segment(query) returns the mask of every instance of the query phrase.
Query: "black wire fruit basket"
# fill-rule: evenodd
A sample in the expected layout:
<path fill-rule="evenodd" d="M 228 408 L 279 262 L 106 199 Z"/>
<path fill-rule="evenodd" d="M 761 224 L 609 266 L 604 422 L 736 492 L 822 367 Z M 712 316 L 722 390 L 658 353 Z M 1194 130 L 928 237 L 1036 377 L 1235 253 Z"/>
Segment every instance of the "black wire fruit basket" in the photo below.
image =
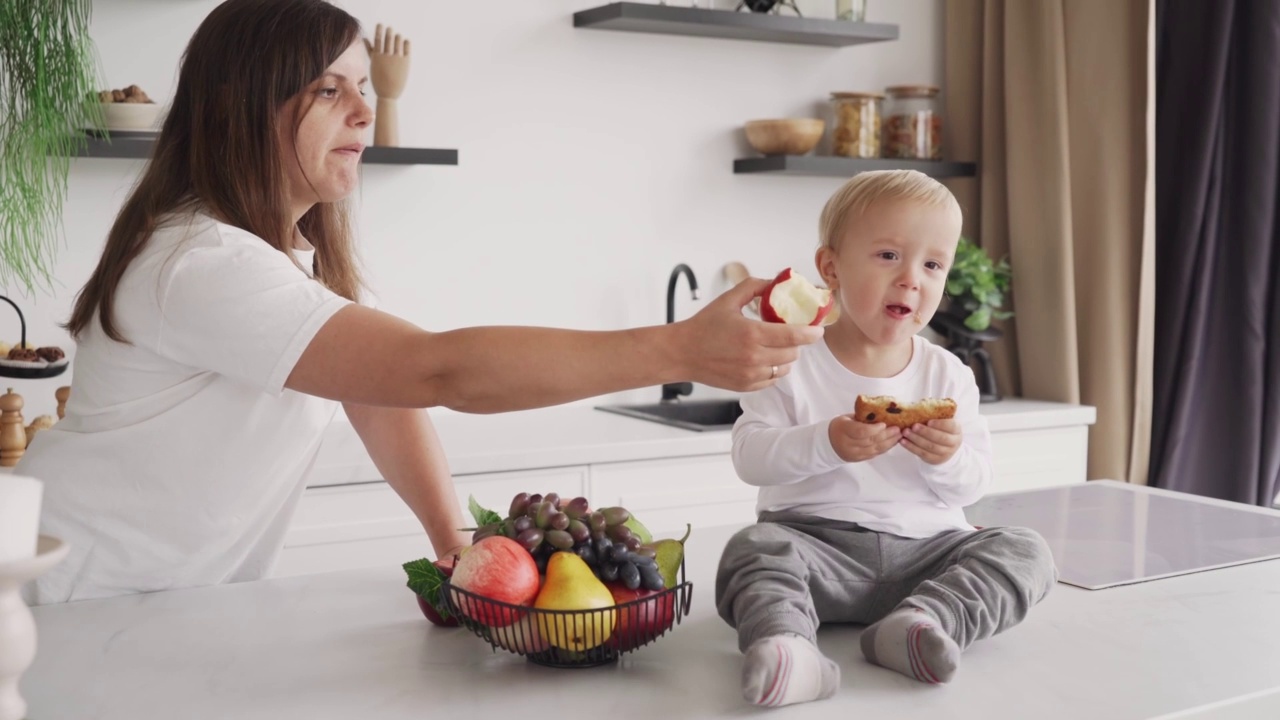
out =
<path fill-rule="evenodd" d="M 456 587 L 447 581 L 442 587 L 443 595 L 450 611 L 460 624 L 487 642 L 495 652 L 500 649 L 522 656 L 539 665 L 561 668 L 587 668 L 614 663 L 621 655 L 649 644 L 671 631 L 688 615 L 692 597 L 692 583 L 685 579 L 685 567 L 681 563 L 679 584 L 643 597 L 610 607 L 590 610 L 549 610 L 500 602 Z"/>

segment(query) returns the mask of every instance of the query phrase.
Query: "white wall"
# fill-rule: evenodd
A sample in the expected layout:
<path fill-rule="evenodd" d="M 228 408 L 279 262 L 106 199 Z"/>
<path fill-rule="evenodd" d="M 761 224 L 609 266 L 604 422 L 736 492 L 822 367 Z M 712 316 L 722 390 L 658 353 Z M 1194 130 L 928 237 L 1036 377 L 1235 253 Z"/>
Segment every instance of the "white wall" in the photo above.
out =
<path fill-rule="evenodd" d="M 875 90 L 894 84 L 942 82 L 942 0 L 870 0 L 867 20 L 900 24 L 900 40 L 843 49 L 574 29 L 571 14 L 605 0 L 344 0 L 371 33 L 374 23 L 389 23 L 412 40 L 414 58 L 401 109 L 402 145 L 459 149 L 459 167 L 366 167 L 359 199 L 363 255 L 382 308 L 434 330 L 479 324 L 533 324 L 602 330 L 662 322 L 667 274 L 679 261 L 692 265 L 705 292 L 695 304 L 681 284 L 676 317 L 685 318 L 723 288 L 722 266 L 733 259 L 761 277 L 793 264 L 811 276 L 818 210 L 841 179 L 733 175 L 732 160 L 750 153 L 740 129 L 746 119 L 824 114 L 830 90 Z M 109 87 L 137 84 L 162 103 L 171 96 L 181 49 L 215 0 L 96 0 L 92 30 Z M 29 313 L 34 343 L 72 345 L 56 324 L 66 318 L 73 295 L 95 265 L 106 231 L 140 167 L 140 162 L 79 159 L 72 166 L 65 218 L 66 244 L 57 264 L 58 293 L 18 300 Z M 10 382 L 28 400 L 27 418 L 53 408 L 53 390 L 69 379 Z M 800 2 L 808 16 L 833 17 L 835 0 Z M 16 342 L 17 318 L 0 310 L 0 338 Z M 617 399 L 648 400 L 656 390 L 627 392 Z"/>

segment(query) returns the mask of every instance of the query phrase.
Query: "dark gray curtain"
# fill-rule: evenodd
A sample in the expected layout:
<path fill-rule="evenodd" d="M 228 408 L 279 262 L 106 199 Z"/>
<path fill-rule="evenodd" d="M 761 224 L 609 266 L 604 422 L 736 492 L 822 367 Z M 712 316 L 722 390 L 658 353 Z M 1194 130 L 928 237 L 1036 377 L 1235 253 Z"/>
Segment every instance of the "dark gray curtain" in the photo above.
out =
<path fill-rule="evenodd" d="M 1273 504 L 1280 482 L 1280 241 L 1276 211 L 1280 200 L 1280 0 L 1156 0 L 1156 320 L 1151 481 L 1154 486 L 1265 506 Z"/>

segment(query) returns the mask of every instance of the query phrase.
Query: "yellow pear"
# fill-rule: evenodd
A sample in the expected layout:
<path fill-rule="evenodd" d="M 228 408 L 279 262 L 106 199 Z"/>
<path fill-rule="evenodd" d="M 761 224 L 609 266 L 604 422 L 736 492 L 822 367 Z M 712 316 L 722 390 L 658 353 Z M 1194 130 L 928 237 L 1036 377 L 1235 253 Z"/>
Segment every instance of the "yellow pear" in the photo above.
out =
<path fill-rule="evenodd" d="M 613 597 L 608 588 L 594 575 L 589 567 L 578 555 L 568 552 L 556 552 L 550 558 L 547 565 L 545 582 L 533 605 L 542 610 L 575 611 L 591 611 L 571 613 L 538 613 L 539 634 L 553 646 L 567 651 L 582 652 L 603 644 L 611 637 L 616 620 Z"/>

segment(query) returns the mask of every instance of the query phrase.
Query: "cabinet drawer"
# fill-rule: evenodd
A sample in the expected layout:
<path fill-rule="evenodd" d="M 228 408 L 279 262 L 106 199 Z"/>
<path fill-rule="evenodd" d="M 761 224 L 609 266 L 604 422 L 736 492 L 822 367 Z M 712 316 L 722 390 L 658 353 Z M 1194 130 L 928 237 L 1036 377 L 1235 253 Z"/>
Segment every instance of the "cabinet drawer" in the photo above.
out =
<path fill-rule="evenodd" d="M 742 482 L 737 476 L 728 454 L 660 460 L 591 465 L 590 496 L 594 507 L 620 505 L 634 512 L 656 536 L 682 535 L 686 522 L 700 527 L 754 522 L 757 489 Z"/>
<path fill-rule="evenodd" d="M 994 461 L 994 478 L 990 493 L 1030 489 L 1085 481 L 1087 477 L 1087 460 L 1088 430 L 1086 425 L 1073 427 L 1001 432 L 992 434 Z"/>
<path fill-rule="evenodd" d="M 271 577 L 287 577 L 327 572 L 375 567 L 399 566 L 406 562 L 422 558 L 435 558 L 435 553 L 425 533 L 419 529 L 417 533 L 392 537 L 377 537 L 368 539 L 287 547 L 281 552 Z"/>
<path fill-rule="evenodd" d="M 432 548 L 417 518 L 387 483 L 378 483 L 306 489 L 285 538 L 284 550 L 274 575 L 278 576 L 399 563 L 425 556 L 433 556 Z M 474 495 L 480 504 L 504 515 L 513 496 L 520 492 L 557 492 L 566 498 L 585 494 L 588 474 L 585 466 L 541 470 L 456 476 L 454 480 L 462 512 L 469 526 L 472 521 L 466 503 L 469 495 Z"/>

